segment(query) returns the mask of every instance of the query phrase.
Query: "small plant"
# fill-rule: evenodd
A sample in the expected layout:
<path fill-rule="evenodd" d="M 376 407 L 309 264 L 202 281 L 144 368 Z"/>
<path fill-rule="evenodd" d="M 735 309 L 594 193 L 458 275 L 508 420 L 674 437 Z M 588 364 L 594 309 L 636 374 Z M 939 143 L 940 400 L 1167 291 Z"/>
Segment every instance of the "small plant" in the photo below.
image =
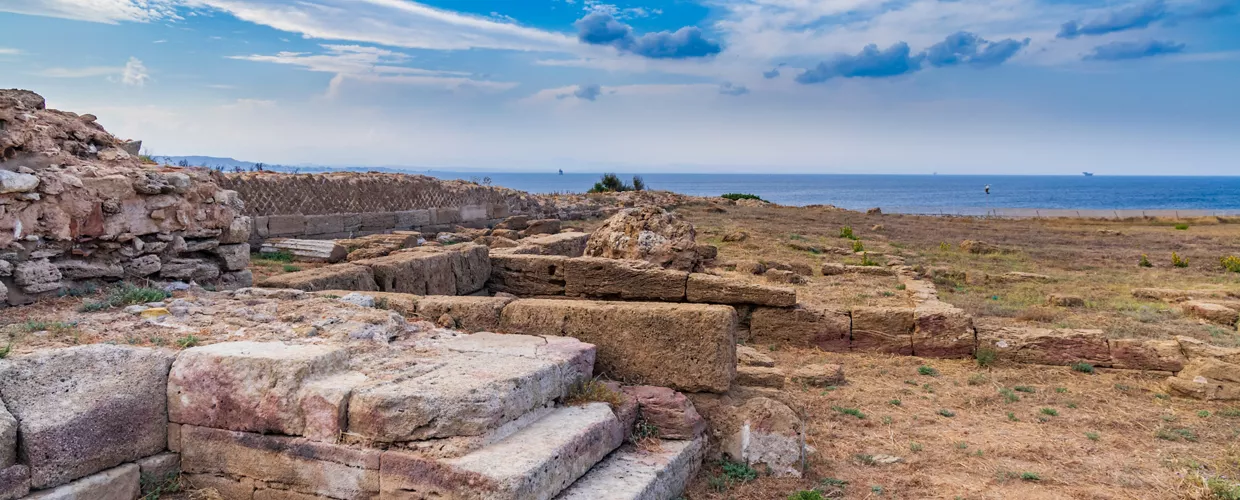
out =
<path fill-rule="evenodd" d="M 12 352 L 13 346 L 13 341 L 9 341 L 3 348 L 0 348 L 0 360 L 4 359 Z"/>
<path fill-rule="evenodd" d="M 946 409 L 941 409 L 939 410 L 938 410 L 937 414 L 941 416 L 950 418 L 956 416 L 956 413 L 950 410 Z"/>
<path fill-rule="evenodd" d="M 1085 432 L 1085 436 L 1090 440 L 1093 441 L 1097 441 L 1100 439 L 1100 435 L 1096 432 Z"/>
<path fill-rule="evenodd" d="M 898 399 L 893 399 L 889 401 L 889 404 L 893 406 L 899 406 L 903 405 L 901 400 L 897 398 Z"/>
<path fill-rule="evenodd" d="M 1006 415 L 1009 421 L 1018 422 L 1019 420 L 1015 415 L 1013 412 L 1007 412 Z"/>
<path fill-rule="evenodd" d="M 176 345 L 181 348 L 185 349 L 197 346 L 200 342 L 199 338 L 192 334 L 176 339 Z"/>
<path fill-rule="evenodd" d="M 171 295 L 160 289 L 145 287 L 139 287 L 129 284 L 124 284 L 107 295 L 102 301 L 92 302 L 86 302 L 79 308 L 79 312 L 94 312 L 131 305 L 162 301 Z"/>
<path fill-rule="evenodd" d="M 634 187 L 630 185 L 623 183 L 618 176 L 613 173 L 604 173 L 600 181 L 595 183 L 588 193 L 601 193 L 620 192 L 633 191 Z"/>
<path fill-rule="evenodd" d="M 1028 386 L 1014 386 L 1012 389 L 1018 392 L 1029 393 L 1036 393 L 1036 389 L 1032 387 Z"/>
<path fill-rule="evenodd" d="M 788 497 L 788 500 L 824 500 L 827 498 L 822 495 L 822 493 L 815 490 L 801 490 Z"/>
<path fill-rule="evenodd" d="M 1032 472 L 1024 472 L 1020 474 L 1020 479 L 1024 481 L 1039 481 L 1041 477 L 1037 474 Z"/>
<path fill-rule="evenodd" d="M 720 464 L 725 477 L 733 482 L 744 483 L 757 479 L 758 475 L 757 471 L 752 468 L 747 464 L 738 462 L 734 462 L 727 460 L 722 460 Z"/>
<path fill-rule="evenodd" d="M 882 486 L 878 485 L 872 485 L 871 488 L 871 493 L 878 496 L 882 496 L 884 492 L 884 488 Z"/>
<path fill-rule="evenodd" d="M 1072 370 L 1075 371 L 1088 374 L 1092 374 L 1095 372 L 1095 368 L 1092 364 L 1085 362 L 1077 362 L 1071 366 Z"/>
<path fill-rule="evenodd" d="M 630 442 L 639 445 L 653 441 L 657 442 L 660 436 L 660 429 L 643 417 L 639 417 L 629 438 Z"/>
<path fill-rule="evenodd" d="M 881 419 L 882 424 L 885 425 L 890 425 L 894 422 L 893 421 L 892 417 L 884 415 Z"/>
<path fill-rule="evenodd" d="M 298 266 L 291 264 L 284 264 L 281 269 L 285 272 L 297 272 L 302 270 L 302 268 Z"/>
<path fill-rule="evenodd" d="M 868 256 L 868 253 L 863 253 L 862 256 L 861 266 L 871 267 L 880 266 L 879 263 Z"/>
<path fill-rule="evenodd" d="M 905 284 L 901 283 L 896 286 L 895 289 L 899 291 L 903 291 L 907 289 L 907 287 Z"/>
<path fill-rule="evenodd" d="M 878 463 L 876 459 L 872 455 L 868 454 L 863 454 L 859 453 L 854 455 L 854 459 L 860 464 L 872 466 Z"/>
<path fill-rule="evenodd" d="M 991 348 L 978 348 L 975 353 L 975 360 L 980 367 L 988 367 L 993 365 L 997 358 L 997 352 Z"/>
<path fill-rule="evenodd" d="M 954 443 L 955 448 L 957 449 L 964 450 L 968 448 L 968 443 L 963 441 L 959 441 Z"/>
<path fill-rule="evenodd" d="M 1169 441 L 1178 441 L 1181 439 L 1192 442 L 1196 442 L 1198 438 L 1194 431 L 1186 428 L 1176 428 L 1172 429 L 1160 429 L 1154 434 L 1157 438 Z"/>
<path fill-rule="evenodd" d="M 852 227 L 850 226 L 842 226 L 839 231 L 839 237 L 852 240 L 857 240 Z"/>
<path fill-rule="evenodd" d="M 863 242 L 860 240 L 854 240 L 851 245 L 854 253 L 859 253 L 864 251 L 865 249 Z"/>
<path fill-rule="evenodd" d="M 857 408 L 851 408 L 836 406 L 831 406 L 832 410 L 842 414 L 849 415 L 853 416 L 859 419 L 866 419 L 866 415 Z"/>
<path fill-rule="evenodd" d="M 150 474 L 141 474 L 139 483 L 140 485 L 140 490 L 143 495 L 139 500 L 159 500 L 164 494 L 179 493 L 184 489 L 180 475 L 176 473 L 169 473 L 162 476 Z"/>
<path fill-rule="evenodd" d="M 1229 418 L 1240 418 L 1240 407 L 1235 408 L 1230 408 L 1217 411 L 1215 415 Z"/>
<path fill-rule="evenodd" d="M 570 406 L 579 406 L 594 402 L 603 402 L 607 403 L 614 409 L 622 405 L 624 401 L 622 396 L 604 383 L 597 379 L 592 379 L 588 381 L 576 384 L 570 389 L 569 393 L 564 400 L 564 404 Z"/>
<path fill-rule="evenodd" d="M 1041 414 L 1049 416 L 1058 416 L 1058 413 L 1056 409 L 1052 408 L 1041 408 L 1040 411 Z"/>
<path fill-rule="evenodd" d="M 279 250 L 272 252 L 260 253 L 260 259 L 263 260 L 278 262 L 293 262 L 295 257 L 292 253 L 286 250 Z"/>
<path fill-rule="evenodd" d="M 918 373 L 921 375 L 935 377 L 939 376 L 939 371 L 932 367 L 926 365 L 922 365 L 918 367 Z"/>
<path fill-rule="evenodd" d="M 1234 256 L 1227 256 L 1220 259 L 1222 265 L 1225 270 L 1232 272 L 1240 273 L 1240 257 Z"/>
<path fill-rule="evenodd" d="M 1172 252 L 1172 266 L 1179 268 L 1187 268 L 1189 265 L 1189 260 L 1186 258 L 1181 258 L 1176 252 Z"/>
<path fill-rule="evenodd" d="M 1178 223 L 1174 225 L 1174 229 L 1177 230 L 1188 230 L 1190 226 L 1186 223 Z"/>
<path fill-rule="evenodd" d="M 1201 410 L 1197 412 L 1197 416 L 1201 418 L 1208 418 L 1211 416 L 1211 412 L 1207 410 Z"/>
<path fill-rule="evenodd" d="M 910 450 L 915 453 L 920 452 L 924 449 L 924 446 L 920 443 L 915 442 L 911 442 L 909 446 L 910 446 Z"/>
<path fill-rule="evenodd" d="M 1075 409 L 1079 406 L 1074 402 L 1070 402 L 1066 404 L 1067 408 L 1071 409 Z"/>
<path fill-rule="evenodd" d="M 939 250 L 942 251 L 950 251 L 954 248 L 953 247 L 952 245 L 946 242 L 940 242 L 939 246 Z"/>
<path fill-rule="evenodd" d="M 977 373 L 972 375 L 971 375 L 967 381 L 968 386 L 975 386 L 985 384 L 988 378 L 985 373 Z"/>
<path fill-rule="evenodd" d="M 735 201 L 742 200 L 742 199 L 764 201 L 763 199 L 756 195 L 747 193 L 728 193 L 721 195 L 721 197 Z"/>
<path fill-rule="evenodd" d="M 1141 267 L 1152 268 L 1153 265 L 1148 258 L 1147 254 L 1142 254 L 1139 259 L 1138 266 Z"/>
<path fill-rule="evenodd" d="M 1020 401 L 1020 397 L 1014 393 L 1011 389 L 1004 388 L 1000 389 L 999 393 L 1004 399 L 1008 403 L 1012 403 Z"/>
<path fill-rule="evenodd" d="M 1067 393 L 1068 391 L 1069 390 L 1065 387 L 1056 387 L 1055 390 L 1056 393 Z"/>

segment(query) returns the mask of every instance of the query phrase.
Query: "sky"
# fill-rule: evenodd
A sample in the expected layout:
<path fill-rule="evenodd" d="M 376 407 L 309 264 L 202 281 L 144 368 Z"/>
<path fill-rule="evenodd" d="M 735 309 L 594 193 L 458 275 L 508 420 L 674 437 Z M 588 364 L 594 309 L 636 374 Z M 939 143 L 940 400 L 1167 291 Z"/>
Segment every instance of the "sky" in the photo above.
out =
<path fill-rule="evenodd" d="M 598 0 L 0 0 L 0 87 L 28 88 L 46 96 L 50 107 L 95 115 L 114 135 L 141 140 L 152 155 L 207 155 L 290 165 L 393 166 L 440 170 L 809 173 L 1076 174 L 1084 170 L 1113 175 L 1240 175 L 1240 0 L 641 0 L 608 3 Z"/>

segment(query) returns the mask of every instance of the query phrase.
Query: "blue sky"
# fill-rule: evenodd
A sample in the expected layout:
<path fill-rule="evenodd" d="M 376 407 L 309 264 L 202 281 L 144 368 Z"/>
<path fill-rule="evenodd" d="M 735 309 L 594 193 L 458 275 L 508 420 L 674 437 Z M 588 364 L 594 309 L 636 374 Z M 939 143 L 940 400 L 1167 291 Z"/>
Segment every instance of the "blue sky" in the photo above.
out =
<path fill-rule="evenodd" d="M 962 173 L 1065 174 L 1088 170 L 1110 174 L 1235 175 L 1240 167 L 1240 0 L 1084 1 L 1062 0 L 643 0 L 615 3 L 587 0 L 0 0 L 0 87 L 32 88 L 47 97 L 52 107 L 95 114 L 115 135 L 143 139 L 153 154 L 226 156 L 269 163 L 545 171 L 878 173 Z"/>

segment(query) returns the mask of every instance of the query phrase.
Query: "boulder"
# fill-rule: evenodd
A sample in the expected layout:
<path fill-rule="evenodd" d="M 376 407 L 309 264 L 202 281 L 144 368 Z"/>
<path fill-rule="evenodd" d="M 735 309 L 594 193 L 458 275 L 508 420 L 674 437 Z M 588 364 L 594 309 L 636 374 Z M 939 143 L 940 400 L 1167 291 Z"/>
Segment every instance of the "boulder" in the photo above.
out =
<path fill-rule="evenodd" d="M 740 386 L 755 387 L 765 387 L 777 389 L 782 389 L 785 384 L 785 374 L 782 370 L 772 367 L 766 367 L 746 366 L 742 365 L 737 367 L 736 377 L 733 384 Z"/>
<path fill-rule="evenodd" d="M 397 250 L 416 247 L 421 236 L 419 232 L 409 231 L 403 231 L 398 233 L 370 235 L 352 239 L 336 240 L 336 243 L 344 247 L 348 252 L 347 261 L 352 261 L 385 256 Z"/>
<path fill-rule="evenodd" d="M 13 465 L 6 468 L 0 468 L 0 500 L 16 500 L 26 497 L 30 490 L 30 479 L 29 468 L 24 465 Z"/>
<path fill-rule="evenodd" d="M 1181 351 L 1179 342 L 1171 340 L 1110 339 L 1108 344 L 1111 357 L 1111 366 L 1115 368 L 1143 370 L 1156 370 L 1177 372 L 1183 369 L 1186 362 L 1184 355 Z"/>
<path fill-rule="evenodd" d="M 849 352 L 851 320 L 847 312 L 808 304 L 799 304 L 792 308 L 783 308 L 761 307 L 755 308 L 750 320 L 750 343 L 764 345 L 782 345 L 802 347 L 814 347 L 833 352 Z"/>
<path fill-rule="evenodd" d="M 62 277 L 74 280 L 92 279 L 99 278 L 119 278 L 123 276 L 124 270 L 120 264 L 115 262 L 99 261 L 91 261 L 72 259 L 55 262 L 55 264 Z"/>
<path fill-rule="evenodd" d="M 760 352 L 752 347 L 743 345 L 738 345 L 736 349 L 737 350 L 738 366 L 774 367 L 776 362 L 769 356 Z"/>
<path fill-rule="evenodd" d="M 195 281 L 199 283 L 213 281 L 220 276 L 220 267 L 214 261 L 194 258 L 174 258 L 161 261 L 160 276 L 165 279 L 185 281 Z"/>
<path fill-rule="evenodd" d="M 914 309 L 906 307 L 857 307 L 852 310 L 852 332 L 851 351 L 878 352 L 892 354 L 913 355 Z"/>
<path fill-rule="evenodd" d="M 49 490 L 39 491 L 28 496 L 23 500 L 132 500 L 138 497 L 140 493 L 140 467 L 135 464 L 125 464 L 120 466 L 107 470 Z"/>
<path fill-rule="evenodd" d="M 846 266 L 843 264 L 827 262 L 829 263 L 823 263 L 821 267 L 821 272 L 823 276 L 843 275 L 847 272 Z"/>
<path fill-rule="evenodd" d="M 1202 357 L 1203 358 L 1212 358 L 1229 363 L 1240 365 L 1240 348 L 1227 348 L 1213 345 L 1195 338 L 1183 336 L 1177 336 L 1176 340 L 1180 347 L 1180 350 L 1190 359 Z"/>
<path fill-rule="evenodd" d="M 1173 289 L 1155 288 L 1133 288 L 1132 295 L 1137 298 L 1170 302 L 1180 302 L 1192 298 L 1192 294 L 1190 291 Z"/>
<path fill-rule="evenodd" d="M 39 186 L 40 180 L 36 175 L 14 172 L 0 169 L 0 194 L 21 193 L 32 192 Z"/>
<path fill-rule="evenodd" d="M 1056 329 L 1017 327 L 1009 327 L 992 330 L 979 330 L 978 335 L 978 347 L 990 349 L 996 352 L 998 359 L 1020 363 L 1068 366 L 1080 362 L 1084 362 L 1099 366 L 1109 366 L 1111 361 L 1108 342 L 1103 331 L 1099 330 L 1073 329 Z"/>
<path fill-rule="evenodd" d="M 580 232 L 567 232 L 563 233 L 534 236 L 519 240 L 520 245 L 506 252 L 513 254 L 538 255 L 557 255 L 569 257 L 582 257 L 585 251 L 589 234 Z"/>
<path fill-rule="evenodd" d="M 520 231 L 526 229 L 530 222 L 530 218 L 525 215 L 514 215 L 516 216 L 511 216 L 498 223 L 494 227 L 495 230 L 511 230 Z"/>
<path fill-rule="evenodd" d="M 443 245 L 453 245 L 472 241 L 475 237 L 474 235 L 461 233 L 445 232 L 439 232 L 434 240 Z"/>
<path fill-rule="evenodd" d="M 223 269 L 227 271 L 237 271 L 245 269 L 249 266 L 250 258 L 250 247 L 248 243 L 230 245 L 220 245 L 213 251 L 220 259 Z"/>
<path fill-rule="evenodd" d="M 765 286 L 701 273 L 691 273 L 688 278 L 686 295 L 688 302 L 727 304 L 749 304 L 776 307 L 790 307 L 796 305 L 796 290 L 791 288 Z"/>
<path fill-rule="evenodd" d="M 477 244 L 486 246 L 493 249 L 504 248 L 512 248 L 519 247 L 520 243 L 515 240 L 500 236 L 489 235 L 480 237 L 474 239 L 473 242 Z"/>
<path fill-rule="evenodd" d="M 801 284 L 806 281 L 803 276 L 792 271 L 776 269 L 768 269 L 762 274 L 767 280 L 775 283 L 788 284 Z"/>
<path fill-rule="evenodd" d="M 914 329 L 912 343 L 913 354 L 922 357 L 949 358 L 967 358 L 973 355 L 977 342 L 973 319 L 964 310 L 935 299 L 923 301 L 913 309 Z"/>
<path fill-rule="evenodd" d="M 429 248 L 418 248 L 399 252 L 383 257 L 355 261 L 351 264 L 367 267 L 373 274 L 377 289 L 385 292 L 404 293 L 419 295 L 457 295 L 456 276 L 453 270 L 455 253 L 431 252 Z"/>
<path fill-rule="evenodd" d="M 0 470 L 5 469 L 15 464 L 17 459 L 17 441 L 18 423 L 14 417 L 8 412 L 4 405 L 0 401 Z"/>
<path fill-rule="evenodd" d="M 555 234 L 561 232 L 561 221 L 557 219 L 540 219 L 528 221 L 526 228 L 520 231 L 523 238 L 526 237 L 545 234 Z"/>
<path fill-rule="evenodd" d="M 595 372 L 625 382 L 662 386 L 689 392 L 703 391 L 726 392 L 736 370 L 736 312 L 732 307 L 714 305 L 631 302 L 574 301 L 546 299 L 515 300 L 503 310 L 500 329 L 505 332 L 573 337 L 598 346 L 598 354 Z"/>
<path fill-rule="evenodd" d="M 452 264 L 452 271 L 455 277 L 456 294 L 464 295 L 483 290 L 491 274 L 491 263 L 489 257 L 489 250 L 488 246 L 469 243 L 448 248 L 453 257 Z"/>
<path fill-rule="evenodd" d="M 646 260 L 665 268 L 686 271 L 701 270 L 700 256 L 696 250 L 695 231 L 692 225 L 678 216 L 657 207 L 644 207 L 622 210 L 610 218 L 590 235 L 585 254 L 589 256 L 622 259 Z"/>
<path fill-rule="evenodd" d="M 744 274 L 761 275 L 765 273 L 767 269 L 763 263 L 756 261 L 741 261 L 736 263 L 735 270 L 740 273 Z"/>
<path fill-rule="evenodd" d="M 123 266 L 125 276 L 132 278 L 140 278 L 145 277 L 160 271 L 162 264 L 158 256 L 154 255 L 143 255 L 130 260 L 124 263 Z"/>
<path fill-rule="evenodd" d="M 291 254 L 295 261 L 336 263 L 345 260 L 348 255 L 348 249 L 332 240 L 307 240 L 287 238 L 273 238 L 263 242 L 259 250 L 260 254 L 283 252 Z"/>
<path fill-rule="evenodd" d="M 493 253 L 490 256 L 491 264 L 491 274 L 488 286 L 492 292 L 504 292 L 526 297 L 539 296 L 565 295 L 564 269 L 569 257 L 545 255 L 516 255 Z"/>
<path fill-rule="evenodd" d="M 798 384 L 803 383 L 812 386 L 819 387 L 836 386 L 843 385 L 845 381 L 845 376 L 842 366 L 837 364 L 811 364 L 796 369 L 790 375 L 793 382 Z"/>
<path fill-rule="evenodd" d="M 226 229 L 225 228 L 219 237 L 220 244 L 232 244 L 247 243 L 250 238 L 253 222 L 251 218 L 246 216 L 239 216 L 234 218 Z"/>
<path fill-rule="evenodd" d="M 359 295 L 371 298 L 374 304 L 372 307 L 394 311 L 404 316 L 416 315 L 418 301 L 422 298 L 416 295 L 400 293 L 369 291 L 331 290 L 315 291 L 316 296 L 336 298 L 342 298 L 348 295 Z"/>
<path fill-rule="evenodd" d="M 605 299 L 650 300 L 676 302 L 684 300 L 688 273 L 664 269 L 647 261 L 586 257 L 567 259 L 564 266 L 565 292 L 568 296 Z"/>
<path fill-rule="evenodd" d="M 728 429 L 721 443 L 721 451 L 735 461 L 745 463 L 760 470 L 767 467 L 775 477 L 800 477 L 807 457 L 803 423 L 797 414 L 786 405 L 778 401 L 763 397 L 756 397 L 744 402 L 736 409 L 735 428 Z"/>
<path fill-rule="evenodd" d="M 468 296 L 428 296 L 420 298 L 417 305 L 417 313 L 424 318 L 439 318 L 444 315 L 450 316 L 457 328 L 470 332 L 487 331 L 495 331 L 499 329 L 501 314 L 505 306 L 514 299 L 502 297 Z"/>
<path fill-rule="evenodd" d="M 378 287 L 370 267 L 348 263 L 342 263 L 319 268 L 310 269 L 267 277 L 261 282 L 261 286 L 272 288 L 292 288 L 306 291 L 337 290 L 378 291 Z"/>
<path fill-rule="evenodd" d="M 58 290 L 61 286 L 62 275 L 58 268 L 46 259 L 20 261 L 14 266 L 13 275 L 13 281 L 24 293 L 35 294 Z"/>
<path fill-rule="evenodd" d="M 665 387 L 643 386 L 629 386 L 621 388 L 624 393 L 636 399 L 639 407 L 640 417 L 646 423 L 658 429 L 657 437 L 661 439 L 693 439 L 702 434 L 706 426 L 704 419 L 699 415 L 692 403 L 685 395 Z"/>
<path fill-rule="evenodd" d="M 1203 400 L 1231 401 L 1240 400 L 1240 365 L 1228 363 L 1211 358 L 1196 358 L 1190 360 L 1183 370 L 1166 380 L 1169 393 L 1174 395 Z"/>
<path fill-rule="evenodd" d="M 1240 313 L 1235 309 L 1220 304 L 1191 300 L 1181 304 L 1184 313 L 1214 323 L 1234 327 L 1240 319 Z"/>
<path fill-rule="evenodd" d="M 343 348 L 311 345 L 299 346 L 273 342 L 228 342 L 183 350 L 172 368 L 167 388 L 170 422 L 240 431 L 301 436 L 320 441 L 334 442 L 344 430 L 345 412 L 352 389 L 366 380 L 364 374 L 347 372 L 348 354 Z"/>
<path fill-rule="evenodd" d="M 99 344 L 45 351 L 0 361 L 0 397 L 19 423 L 20 448 L 19 461 L 30 468 L 32 487 L 39 489 L 57 486 L 118 465 L 161 452 L 167 444 L 167 377 L 174 353 L 159 350 Z"/>

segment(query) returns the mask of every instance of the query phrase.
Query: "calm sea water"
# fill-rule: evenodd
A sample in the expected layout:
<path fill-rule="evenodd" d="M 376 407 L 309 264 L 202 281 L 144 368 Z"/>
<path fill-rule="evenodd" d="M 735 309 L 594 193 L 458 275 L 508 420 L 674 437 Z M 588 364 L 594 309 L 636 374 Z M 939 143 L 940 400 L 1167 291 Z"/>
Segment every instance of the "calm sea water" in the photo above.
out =
<path fill-rule="evenodd" d="M 828 204 L 857 211 L 879 206 L 886 212 L 930 214 L 983 214 L 992 211 L 1014 214 L 1023 210 L 1057 212 L 1068 210 L 1092 211 L 1185 211 L 1227 214 L 1240 213 L 1240 177 L 1006 176 L 914 175 L 790 175 L 738 174 L 641 174 L 649 188 L 693 195 L 714 196 L 726 193 L 751 193 L 773 202 L 790 205 Z M 585 192 L 598 180 L 599 174 L 484 173 L 428 172 L 433 176 L 457 179 L 490 177 L 493 184 L 536 193 Z M 986 184 L 992 188 L 988 197 L 983 190 Z M 627 183 L 632 176 L 620 174 Z"/>

